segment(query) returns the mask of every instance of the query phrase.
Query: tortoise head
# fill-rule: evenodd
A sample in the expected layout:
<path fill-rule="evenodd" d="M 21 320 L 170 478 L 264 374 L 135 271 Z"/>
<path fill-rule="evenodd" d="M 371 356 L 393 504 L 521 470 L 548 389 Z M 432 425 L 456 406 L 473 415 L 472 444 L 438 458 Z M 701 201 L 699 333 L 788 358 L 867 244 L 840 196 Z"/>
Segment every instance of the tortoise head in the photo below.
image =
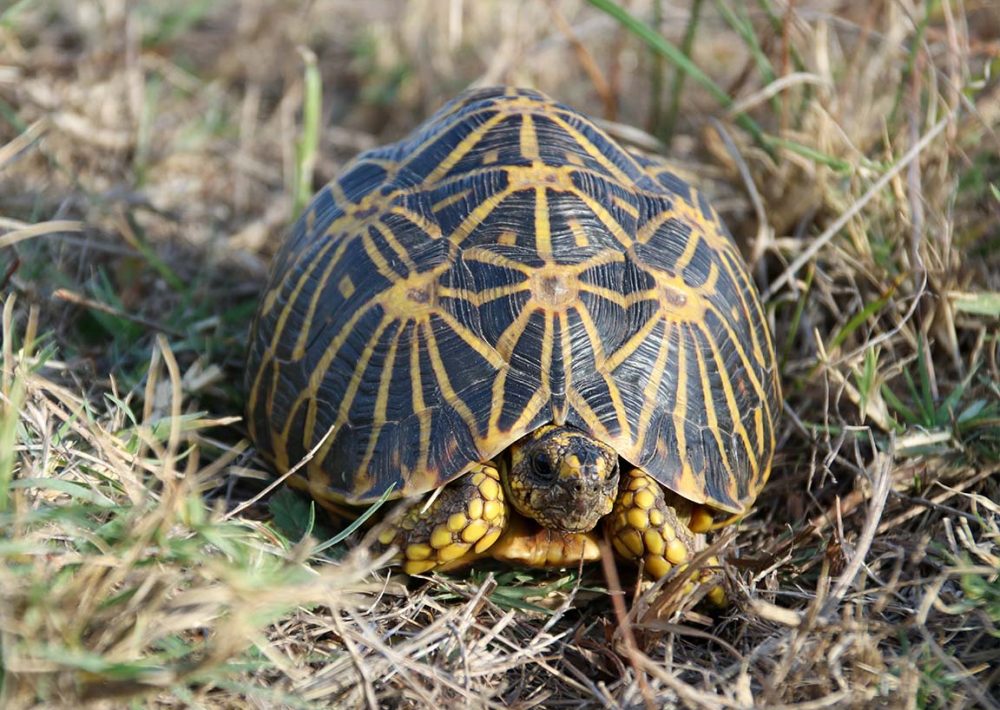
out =
<path fill-rule="evenodd" d="M 520 513 L 535 520 L 546 528 L 567 532 L 586 532 L 592 530 L 600 519 L 611 511 L 618 489 L 619 478 L 618 455 L 613 449 L 578 430 L 562 426 L 550 425 L 540 428 L 511 446 L 509 463 L 504 482 L 511 502 Z"/>

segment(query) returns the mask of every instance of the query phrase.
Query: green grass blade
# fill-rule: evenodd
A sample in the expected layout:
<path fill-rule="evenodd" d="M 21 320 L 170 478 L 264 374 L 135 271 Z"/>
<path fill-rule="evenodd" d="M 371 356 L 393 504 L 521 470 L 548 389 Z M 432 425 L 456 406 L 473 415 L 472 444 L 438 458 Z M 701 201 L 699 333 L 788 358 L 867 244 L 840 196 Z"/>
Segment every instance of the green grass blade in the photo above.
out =
<path fill-rule="evenodd" d="M 318 152 L 322 104 L 322 81 L 315 54 L 305 49 L 302 54 L 305 64 L 304 75 L 303 122 L 301 134 L 296 145 L 296 163 L 293 184 L 293 215 L 297 217 L 308 203 L 312 195 L 312 186 L 313 174 Z"/>
<path fill-rule="evenodd" d="M 348 526 L 338 534 L 321 544 L 314 550 L 317 554 L 339 544 L 363 525 L 389 498 L 395 487 L 394 485 L 388 488 L 377 501 L 374 502 L 370 507 Z"/>
<path fill-rule="evenodd" d="M 640 20 L 612 0 L 588 0 L 592 5 L 609 15 L 634 35 L 643 41 L 652 49 L 663 56 L 709 92 L 723 108 L 730 109 L 733 104 L 733 99 L 679 49 L 668 41 L 646 23 Z M 740 113 L 735 116 L 736 123 L 751 134 L 756 142 L 766 148 L 770 148 L 769 141 L 758 124 L 748 114 Z"/>
<path fill-rule="evenodd" d="M 764 84 L 770 84 L 775 80 L 776 76 L 773 66 L 761 47 L 751 23 L 747 17 L 738 15 L 736 11 L 723 0 L 716 0 L 716 6 L 723 18 L 736 32 L 744 42 L 753 58 Z M 773 110 L 778 111 L 777 95 L 771 98 Z"/>
<path fill-rule="evenodd" d="M 873 316 L 884 308 L 889 301 L 893 294 L 895 289 L 893 288 L 884 296 L 870 303 L 852 317 L 835 335 L 827 347 L 828 352 L 836 349 L 853 333 Z"/>
<path fill-rule="evenodd" d="M 933 392 L 930 376 L 929 366 L 927 362 L 926 341 L 923 336 L 919 336 L 917 340 L 918 351 L 917 354 L 917 369 L 919 380 L 919 401 L 924 414 L 926 424 L 930 425 L 936 421 Z"/>
<path fill-rule="evenodd" d="M 770 145 L 783 148 L 803 156 L 817 163 L 828 167 L 842 174 L 848 174 L 854 171 L 854 165 L 850 162 L 829 156 L 809 146 L 778 136 L 767 135 L 767 139 Z"/>
<path fill-rule="evenodd" d="M 35 0 L 18 0 L 5 9 L 0 14 L 0 26 L 5 26 L 14 29 L 17 16 L 20 12 L 26 9 L 28 5 L 32 4 Z"/>
<path fill-rule="evenodd" d="M 659 135 L 660 125 L 662 121 L 662 106 L 663 80 L 665 60 L 661 55 L 654 53 L 650 76 L 650 87 L 651 105 L 647 125 L 647 130 L 654 135 Z M 659 28 L 662 22 L 663 10 L 663 0 L 653 0 L 652 10 L 654 27 Z"/>
<path fill-rule="evenodd" d="M 782 347 L 781 358 L 780 357 L 782 370 L 788 359 L 795 341 L 796 335 L 799 331 L 806 304 L 807 304 L 809 295 L 812 289 L 813 280 L 815 275 L 815 267 L 810 267 L 806 274 L 804 286 L 796 303 L 795 309 Z"/>
<path fill-rule="evenodd" d="M 154 248 L 149 244 L 142 226 L 136 221 L 132 213 L 128 212 L 125 216 L 132 233 L 123 234 L 129 244 L 135 248 L 149 264 L 169 285 L 175 292 L 184 293 L 188 290 L 188 283 L 177 274 L 165 260 L 161 258 Z"/>
<path fill-rule="evenodd" d="M 882 395 L 891 409 L 895 411 L 908 425 L 918 425 L 919 419 L 914 411 L 902 402 L 888 386 L 887 384 L 883 384 L 881 388 Z"/>
<path fill-rule="evenodd" d="M 671 88 L 670 103 L 663 127 L 655 131 L 669 148 L 676 125 L 676 119 L 679 112 L 681 97 L 687 73 L 676 67 Z M 699 21 L 702 4 L 702 0 L 695 0 L 692 4 L 689 18 L 682 42 L 681 50 L 686 57 L 690 57 Z"/>
<path fill-rule="evenodd" d="M 23 358 L 15 358 L 14 333 L 14 310 L 15 298 L 12 294 L 3 303 L 0 340 L 0 514 L 7 510 L 14 471 L 15 459 L 15 445 L 21 410 L 26 396 L 26 386 L 22 369 L 33 352 L 37 327 L 38 310 L 31 308 L 21 350 Z"/>
<path fill-rule="evenodd" d="M 961 312 L 994 318 L 1000 318 L 1000 292 L 992 292 L 960 293 L 953 293 L 952 298 L 955 310 Z"/>

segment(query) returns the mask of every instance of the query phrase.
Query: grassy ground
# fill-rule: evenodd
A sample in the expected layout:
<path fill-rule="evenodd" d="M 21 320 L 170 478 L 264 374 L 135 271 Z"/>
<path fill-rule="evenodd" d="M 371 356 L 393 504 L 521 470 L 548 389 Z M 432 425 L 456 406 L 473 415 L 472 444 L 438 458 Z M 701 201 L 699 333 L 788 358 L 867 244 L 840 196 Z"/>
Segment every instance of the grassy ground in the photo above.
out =
<path fill-rule="evenodd" d="M 832 2 L 491 1 L 153 2 L 24 0 L 0 5 L 0 282 L 3 291 L 0 385 L 0 705 L 12 708 L 60 705 L 253 706 L 597 706 L 996 707 L 1000 704 L 1000 156 L 1000 12 L 991 0 Z M 468 574 L 404 580 L 345 539 L 298 497 L 265 491 L 267 471 L 244 440 L 241 382 L 246 329 L 274 249 L 305 195 L 362 149 L 399 137 L 455 92 L 473 83 L 534 85 L 608 122 L 619 138 L 674 159 L 679 171 L 709 192 L 746 250 L 775 328 L 786 395 L 778 463 L 754 513 L 721 540 L 731 607 L 716 614 L 676 595 L 674 583 L 637 591 L 626 577 L 624 604 L 616 609 L 601 569 L 540 573 L 486 566 Z"/>

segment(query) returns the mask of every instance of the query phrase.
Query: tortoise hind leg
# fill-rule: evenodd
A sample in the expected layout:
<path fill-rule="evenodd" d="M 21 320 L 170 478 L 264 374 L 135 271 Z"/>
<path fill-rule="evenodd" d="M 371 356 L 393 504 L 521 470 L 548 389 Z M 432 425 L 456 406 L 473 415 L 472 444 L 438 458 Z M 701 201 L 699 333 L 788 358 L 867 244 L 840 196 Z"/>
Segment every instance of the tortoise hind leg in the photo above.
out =
<path fill-rule="evenodd" d="M 704 546 L 702 536 L 692 533 L 692 526 L 700 532 L 706 528 L 707 512 L 701 507 L 680 499 L 668 501 L 666 492 L 656 480 L 640 469 L 632 469 L 623 481 L 620 492 L 607 522 L 608 532 L 615 550 L 622 558 L 643 563 L 645 572 L 655 579 L 666 576 L 674 566 L 683 566 L 693 554 Z M 717 604 L 723 604 L 725 596 L 721 587 L 714 587 L 708 594 L 710 600 Z"/>
<path fill-rule="evenodd" d="M 458 479 L 445 486 L 427 507 L 425 499 L 414 502 L 378 536 L 379 543 L 385 546 L 393 545 L 399 548 L 403 570 L 408 574 L 419 574 L 434 569 L 458 567 L 478 557 L 492 546 L 506 527 L 508 514 L 497 469 L 492 463 L 480 464 Z"/>

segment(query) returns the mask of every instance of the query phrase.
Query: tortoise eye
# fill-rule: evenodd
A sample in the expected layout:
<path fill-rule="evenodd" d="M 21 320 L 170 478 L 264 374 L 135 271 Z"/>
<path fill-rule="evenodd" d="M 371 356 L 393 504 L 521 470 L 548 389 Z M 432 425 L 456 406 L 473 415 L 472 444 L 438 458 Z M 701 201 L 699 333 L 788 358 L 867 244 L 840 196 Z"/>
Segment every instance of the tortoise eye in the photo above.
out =
<path fill-rule="evenodd" d="M 536 474 L 543 479 L 548 481 L 554 479 L 556 472 L 549 457 L 545 453 L 539 452 L 532 457 L 532 467 Z"/>

